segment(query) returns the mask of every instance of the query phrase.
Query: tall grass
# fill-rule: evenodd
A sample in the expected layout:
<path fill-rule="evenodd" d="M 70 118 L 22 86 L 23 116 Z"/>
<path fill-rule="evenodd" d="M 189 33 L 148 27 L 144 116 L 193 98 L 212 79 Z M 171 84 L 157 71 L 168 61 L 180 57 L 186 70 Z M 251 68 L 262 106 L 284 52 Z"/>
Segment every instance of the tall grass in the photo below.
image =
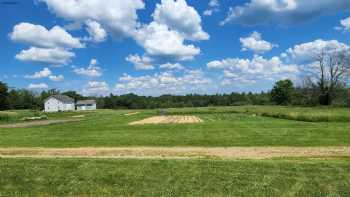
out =
<path fill-rule="evenodd" d="M 236 106 L 234 107 L 217 107 L 195 108 L 171 109 L 167 110 L 169 114 L 185 115 L 186 114 L 207 114 L 230 113 L 239 113 L 260 116 L 270 117 L 284 119 L 300 121 L 311 122 L 350 122 L 350 108 L 344 108 L 322 107 L 292 107 L 270 106 Z"/>

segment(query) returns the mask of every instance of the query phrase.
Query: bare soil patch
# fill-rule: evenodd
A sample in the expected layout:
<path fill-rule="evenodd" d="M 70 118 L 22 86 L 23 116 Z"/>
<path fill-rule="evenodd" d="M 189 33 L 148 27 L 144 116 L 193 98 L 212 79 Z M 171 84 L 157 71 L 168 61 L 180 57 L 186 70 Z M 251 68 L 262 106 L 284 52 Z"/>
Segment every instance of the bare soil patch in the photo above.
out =
<path fill-rule="evenodd" d="M 240 147 L 218 148 L 190 147 L 173 147 L 169 148 L 157 147 L 126 147 L 124 148 L 65 148 L 61 149 L 53 148 L 0 148 L 0 157 L 29 157 L 52 158 L 60 157 L 87 158 L 166 158 L 171 159 L 206 158 L 229 159 L 265 159 L 289 157 L 316 157 L 314 158 L 323 157 L 350 157 L 350 147 L 300 147 L 296 148 L 292 147 Z"/>
<path fill-rule="evenodd" d="M 0 128 L 23 128 L 37 126 L 42 126 L 56 124 L 66 123 L 70 122 L 74 122 L 81 121 L 81 119 L 74 119 L 72 120 L 46 120 L 38 121 L 26 122 L 20 123 L 8 124 L 0 125 Z"/>
<path fill-rule="evenodd" d="M 130 125 L 136 125 L 153 124 L 178 124 L 195 123 L 199 123 L 204 121 L 202 120 L 196 116 L 155 116 L 153 117 L 147 118 L 139 121 L 131 122 Z"/>

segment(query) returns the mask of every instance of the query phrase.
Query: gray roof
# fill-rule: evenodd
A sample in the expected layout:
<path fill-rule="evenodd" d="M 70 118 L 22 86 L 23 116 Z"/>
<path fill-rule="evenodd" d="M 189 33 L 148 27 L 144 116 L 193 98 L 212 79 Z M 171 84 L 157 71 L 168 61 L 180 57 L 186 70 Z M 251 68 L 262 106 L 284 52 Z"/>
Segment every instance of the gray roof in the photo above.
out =
<path fill-rule="evenodd" d="M 77 100 L 77 105 L 87 105 L 96 104 L 96 101 L 94 100 L 79 100 L 78 102 Z"/>
<path fill-rule="evenodd" d="M 68 96 L 62 95 L 53 95 L 51 96 L 45 100 L 45 102 L 51 98 L 54 98 L 64 103 L 73 103 L 75 102 L 74 99 Z"/>

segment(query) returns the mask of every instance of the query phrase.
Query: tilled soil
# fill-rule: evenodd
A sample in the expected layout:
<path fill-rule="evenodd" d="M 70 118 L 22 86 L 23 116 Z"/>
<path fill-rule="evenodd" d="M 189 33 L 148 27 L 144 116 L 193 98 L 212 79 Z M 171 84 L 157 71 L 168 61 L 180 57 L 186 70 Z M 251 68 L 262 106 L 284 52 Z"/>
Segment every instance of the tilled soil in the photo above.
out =
<path fill-rule="evenodd" d="M 201 119 L 196 116 L 156 116 L 148 118 L 138 121 L 136 121 L 129 124 L 132 125 L 136 125 L 153 124 L 179 124 L 194 123 L 198 123 L 203 122 Z"/>
<path fill-rule="evenodd" d="M 60 149 L 56 148 L 0 148 L 0 157 L 27 157 L 50 158 L 100 158 L 159 158 L 176 159 L 203 158 L 232 159 L 265 159 L 289 157 L 350 157 L 350 147 L 239 147 L 217 148 L 193 147 L 171 147 L 167 148 L 163 147 L 126 147 L 124 148 L 64 148 Z"/>

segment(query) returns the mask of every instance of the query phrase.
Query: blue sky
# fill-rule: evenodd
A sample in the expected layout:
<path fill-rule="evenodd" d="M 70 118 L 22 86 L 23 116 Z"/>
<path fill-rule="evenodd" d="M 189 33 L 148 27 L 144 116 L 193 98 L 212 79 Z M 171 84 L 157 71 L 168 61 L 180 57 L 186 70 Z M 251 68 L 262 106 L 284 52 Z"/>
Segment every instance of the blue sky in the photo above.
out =
<path fill-rule="evenodd" d="M 289 0 L 241 0 L 237 1 L 223 0 L 160 0 L 154 1 L 132 0 L 65 0 L 65 5 L 59 0 L 13 0 L 0 2 L 0 66 L 1 70 L 0 78 L 12 87 L 29 89 L 36 91 L 54 88 L 62 90 L 75 90 L 85 95 L 97 95 L 134 93 L 144 95 L 179 94 L 198 93 L 202 94 L 227 93 L 234 91 L 251 91 L 256 92 L 269 90 L 276 80 L 291 78 L 298 84 L 302 76 L 302 68 L 313 63 L 310 53 L 315 53 L 325 48 L 336 49 L 347 49 L 350 39 L 348 31 L 350 27 L 350 2 L 346 0 L 321 0 L 317 1 Z"/>

